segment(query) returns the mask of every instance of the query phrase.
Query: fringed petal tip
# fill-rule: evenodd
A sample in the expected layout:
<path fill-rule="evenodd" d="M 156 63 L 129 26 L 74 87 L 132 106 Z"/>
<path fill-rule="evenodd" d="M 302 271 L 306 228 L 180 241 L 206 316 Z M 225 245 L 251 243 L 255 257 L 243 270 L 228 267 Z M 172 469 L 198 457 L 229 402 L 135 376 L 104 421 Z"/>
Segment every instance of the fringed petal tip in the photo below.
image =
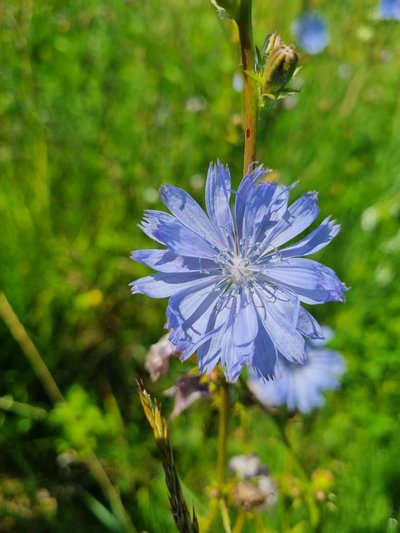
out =
<path fill-rule="evenodd" d="M 346 301 L 346 297 L 344 293 L 349 290 L 351 289 L 351 287 L 347 287 L 343 282 L 339 281 L 337 289 L 331 292 L 331 297 L 326 301 L 335 301 L 343 303 L 347 302 Z"/>
<path fill-rule="evenodd" d="M 275 372 L 271 374 L 272 373 L 268 373 L 267 375 L 262 374 L 256 366 L 251 366 L 252 371 L 257 379 L 262 383 L 267 383 L 275 380 L 277 377 Z"/>
<path fill-rule="evenodd" d="M 136 285 L 136 282 L 132 282 L 128 284 L 131 289 L 131 293 L 134 294 L 139 294 L 139 290 L 138 292 Z"/>
<path fill-rule="evenodd" d="M 238 381 L 240 374 L 242 370 L 242 365 L 238 365 L 233 368 L 223 368 L 224 374 L 228 383 L 235 383 Z"/>

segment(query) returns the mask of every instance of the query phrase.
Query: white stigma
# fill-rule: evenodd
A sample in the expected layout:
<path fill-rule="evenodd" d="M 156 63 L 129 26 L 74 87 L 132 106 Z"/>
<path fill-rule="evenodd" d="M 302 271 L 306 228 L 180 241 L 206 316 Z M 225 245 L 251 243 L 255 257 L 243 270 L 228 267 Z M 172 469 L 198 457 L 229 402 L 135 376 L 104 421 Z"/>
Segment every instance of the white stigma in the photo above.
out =
<path fill-rule="evenodd" d="M 230 276 L 232 282 L 237 283 L 241 281 L 247 281 L 251 275 L 251 270 L 245 266 L 243 259 L 239 256 L 235 255 L 232 260 L 231 264 L 230 264 L 228 269 Z"/>

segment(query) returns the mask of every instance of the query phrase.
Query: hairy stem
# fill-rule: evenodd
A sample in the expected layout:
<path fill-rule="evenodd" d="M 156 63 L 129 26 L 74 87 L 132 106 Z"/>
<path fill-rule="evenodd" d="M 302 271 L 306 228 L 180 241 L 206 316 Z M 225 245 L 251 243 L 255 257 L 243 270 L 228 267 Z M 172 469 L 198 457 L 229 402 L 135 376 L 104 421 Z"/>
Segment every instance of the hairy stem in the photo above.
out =
<path fill-rule="evenodd" d="M 239 16 L 236 20 L 239 32 L 242 66 L 244 74 L 244 150 L 243 175 L 247 174 L 250 165 L 254 163 L 256 159 L 256 141 L 257 133 L 258 103 L 256 82 L 247 75 L 246 71 L 254 72 L 254 58 L 253 41 L 252 18 L 252 0 L 241 0 Z"/>

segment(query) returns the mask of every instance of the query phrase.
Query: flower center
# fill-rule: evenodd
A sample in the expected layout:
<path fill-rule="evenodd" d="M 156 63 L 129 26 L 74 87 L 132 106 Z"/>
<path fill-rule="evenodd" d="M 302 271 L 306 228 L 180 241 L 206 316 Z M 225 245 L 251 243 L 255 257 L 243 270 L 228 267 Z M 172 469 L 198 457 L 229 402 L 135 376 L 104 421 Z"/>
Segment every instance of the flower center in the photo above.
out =
<path fill-rule="evenodd" d="M 247 281 L 251 275 L 251 271 L 245 264 L 244 260 L 239 256 L 234 256 L 230 265 L 229 266 L 228 271 L 230 275 L 232 282 L 236 283 L 242 281 Z"/>

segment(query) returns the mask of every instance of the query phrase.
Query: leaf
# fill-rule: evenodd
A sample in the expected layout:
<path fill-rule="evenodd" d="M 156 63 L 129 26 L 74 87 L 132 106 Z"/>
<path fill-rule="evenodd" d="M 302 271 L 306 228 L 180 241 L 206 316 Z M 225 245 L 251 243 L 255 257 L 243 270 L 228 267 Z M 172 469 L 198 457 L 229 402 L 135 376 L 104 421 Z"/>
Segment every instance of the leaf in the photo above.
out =
<path fill-rule="evenodd" d="M 264 83 L 264 78 L 251 71 L 247 70 L 243 72 L 249 77 L 258 83 L 262 86 Z"/>
<path fill-rule="evenodd" d="M 83 497 L 84 502 L 90 510 L 100 523 L 110 531 L 117 533 L 121 533 L 122 529 L 119 521 L 112 512 L 108 509 L 99 501 L 86 491 L 82 491 Z"/>

